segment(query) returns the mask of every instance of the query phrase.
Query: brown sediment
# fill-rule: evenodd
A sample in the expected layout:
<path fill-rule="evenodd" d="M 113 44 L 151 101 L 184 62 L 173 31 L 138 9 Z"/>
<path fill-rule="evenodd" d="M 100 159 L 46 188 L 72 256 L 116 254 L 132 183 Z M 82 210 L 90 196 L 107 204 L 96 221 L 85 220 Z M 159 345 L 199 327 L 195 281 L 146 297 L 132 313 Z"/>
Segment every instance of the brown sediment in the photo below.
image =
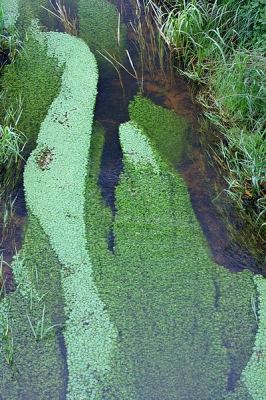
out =
<path fill-rule="evenodd" d="M 159 75 L 152 79 L 147 76 L 145 77 L 144 84 L 144 91 L 145 95 L 155 101 L 168 108 L 185 117 L 194 128 L 198 125 L 197 116 L 195 105 L 192 101 L 186 84 L 181 77 L 176 77 L 174 82 L 170 84 L 169 83 L 171 79 L 170 77 L 168 78 L 163 75 Z"/>
<path fill-rule="evenodd" d="M 184 155 L 182 162 L 177 169 L 184 179 L 188 188 L 193 209 L 211 249 L 214 259 L 219 265 L 223 265 L 232 272 L 237 272 L 246 268 L 257 271 L 256 261 L 250 256 L 248 250 L 233 242 L 224 220 L 217 208 L 216 205 L 220 207 L 219 200 L 214 202 L 214 198 L 218 195 L 214 186 L 220 187 L 219 191 L 223 190 L 223 183 L 218 170 L 213 167 L 210 162 L 210 158 L 207 153 L 208 147 L 212 142 L 217 142 L 217 138 L 210 133 L 204 131 L 204 143 L 207 143 L 207 148 L 200 141 L 200 135 L 198 129 L 198 114 L 195 104 L 191 98 L 186 84 L 181 77 L 177 77 L 172 85 L 167 85 L 167 80 L 164 76 L 160 75 L 152 79 L 146 77 L 144 83 L 144 94 L 158 104 L 168 108 L 185 117 L 192 127 L 188 130 L 189 141 L 192 147 L 188 155 Z M 238 218 L 233 204 L 227 202 L 226 211 L 233 219 Z M 226 209 L 223 201 L 222 209 Z"/>

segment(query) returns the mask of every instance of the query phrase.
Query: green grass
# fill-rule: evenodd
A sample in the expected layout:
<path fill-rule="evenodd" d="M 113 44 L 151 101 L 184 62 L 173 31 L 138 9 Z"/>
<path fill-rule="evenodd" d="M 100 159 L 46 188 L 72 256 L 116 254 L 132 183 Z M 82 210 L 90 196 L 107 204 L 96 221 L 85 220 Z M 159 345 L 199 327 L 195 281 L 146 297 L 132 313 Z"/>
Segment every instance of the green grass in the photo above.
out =
<path fill-rule="evenodd" d="M 158 29 L 163 38 L 169 45 L 179 65 L 179 71 L 190 79 L 200 83 L 197 93 L 197 101 L 202 107 L 202 111 L 205 117 L 215 129 L 223 135 L 223 141 L 220 146 L 221 151 L 217 158 L 224 157 L 227 171 L 223 171 L 227 185 L 227 192 L 231 197 L 249 216 L 251 223 L 251 229 L 255 229 L 259 235 L 266 225 L 264 221 L 265 213 L 265 177 L 264 158 L 265 148 L 264 144 L 266 124 L 265 115 L 266 108 L 265 97 L 265 17 L 263 2 L 245 1 L 236 2 L 226 0 L 211 2 L 202 0 L 176 3 L 163 2 L 160 6 L 152 3 Z"/>

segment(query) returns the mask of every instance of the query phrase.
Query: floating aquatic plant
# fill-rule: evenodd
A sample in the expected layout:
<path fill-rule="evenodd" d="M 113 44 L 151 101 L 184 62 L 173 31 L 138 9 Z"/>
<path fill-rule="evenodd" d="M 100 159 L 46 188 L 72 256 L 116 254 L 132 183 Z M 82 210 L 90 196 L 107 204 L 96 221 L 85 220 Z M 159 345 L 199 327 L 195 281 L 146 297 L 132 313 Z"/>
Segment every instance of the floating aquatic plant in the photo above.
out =
<path fill-rule="evenodd" d="M 38 217 L 56 252 L 62 265 L 62 284 L 65 296 L 65 311 L 68 317 L 64 334 L 67 351 L 67 360 L 69 373 L 67 398 L 87 397 L 92 399 L 98 392 L 98 387 L 109 367 L 110 355 L 117 334 L 107 315 L 91 276 L 92 266 L 86 247 L 84 222 L 83 217 L 84 199 L 83 194 L 95 99 L 98 74 L 95 59 L 86 44 L 81 40 L 68 35 L 51 32 L 42 35 L 46 42 L 48 55 L 57 56 L 59 65 L 66 65 L 62 77 L 62 86 L 59 96 L 54 100 L 42 125 L 38 137 L 38 146 L 32 153 L 26 165 L 24 177 L 27 203 L 32 212 Z M 54 156 L 48 168 L 42 169 L 39 164 L 40 156 L 46 148 L 53 149 Z"/>

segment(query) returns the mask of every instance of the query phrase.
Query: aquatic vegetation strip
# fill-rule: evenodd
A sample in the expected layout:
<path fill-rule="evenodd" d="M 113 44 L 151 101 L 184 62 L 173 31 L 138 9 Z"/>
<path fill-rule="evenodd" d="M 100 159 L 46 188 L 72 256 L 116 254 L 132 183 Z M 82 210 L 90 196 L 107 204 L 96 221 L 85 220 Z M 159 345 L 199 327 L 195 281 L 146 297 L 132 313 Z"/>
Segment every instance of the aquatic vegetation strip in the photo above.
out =
<path fill-rule="evenodd" d="M 14 25 L 19 15 L 19 1 L 17 0 L 1 0 L 0 4 L 2 4 L 3 12 L 5 18 L 4 19 L 4 25 L 7 29 L 10 26 Z"/>
<path fill-rule="evenodd" d="M 113 251 L 108 250 L 107 230 L 110 225 L 111 217 L 103 206 L 97 188 L 97 177 L 89 171 L 87 181 L 86 221 L 89 251 L 93 261 L 93 274 L 99 293 L 107 308 L 111 319 L 118 330 L 117 346 L 112 356 L 111 370 L 104 381 L 102 399 L 150 399 L 154 398 L 173 399 L 187 398 L 192 399 L 222 399 L 226 394 L 229 373 L 235 385 L 251 354 L 256 323 L 250 304 L 250 296 L 255 293 L 253 281 L 250 272 L 233 275 L 212 261 L 207 245 L 191 207 L 186 186 L 180 176 L 173 173 L 169 163 L 160 159 L 157 150 L 156 138 L 160 124 L 162 132 L 167 123 L 162 124 L 155 118 L 160 109 L 148 100 L 138 97 L 131 105 L 131 115 L 135 115 L 134 121 L 120 126 L 120 138 L 123 151 L 124 172 L 116 189 L 116 216 L 113 224 L 114 242 Z M 144 130 L 140 124 L 145 110 L 151 133 L 155 132 L 154 142 L 143 135 Z M 174 127 L 183 136 L 179 119 L 177 115 Z M 142 110 L 139 122 L 133 105 Z M 169 110 L 168 117 L 173 122 L 173 115 Z M 182 155 L 182 145 L 178 150 Z"/>
<path fill-rule="evenodd" d="M 266 279 L 258 275 L 253 278 L 257 286 L 257 290 L 259 294 L 259 307 L 258 311 L 259 327 L 256 336 L 255 344 L 253 349 L 254 351 L 250 360 L 242 374 L 244 383 L 248 388 L 249 392 L 254 400 L 261 400 L 265 397 L 266 389 L 266 339 L 265 341 L 266 333 Z"/>
<path fill-rule="evenodd" d="M 22 113 L 18 123 L 18 129 L 26 135 L 27 139 L 26 147 L 23 154 L 25 159 L 35 147 L 40 126 L 45 117 L 50 106 L 55 97 L 59 94 L 62 71 L 62 67 L 58 66 L 56 60 L 52 57 L 47 56 L 45 44 L 40 46 L 33 34 L 29 34 L 29 39 L 25 42 L 23 54 L 15 60 L 17 61 L 11 65 L 5 66 L 1 81 L 4 94 L 1 99 L 1 105 L 3 110 L 15 106 L 19 97 L 22 101 Z"/>
<path fill-rule="evenodd" d="M 65 398 L 67 382 L 67 366 L 62 354 L 62 348 L 61 344 L 63 340 L 60 330 L 65 321 L 64 310 L 64 301 L 61 284 L 60 263 L 37 219 L 31 213 L 28 217 L 27 227 L 23 247 L 19 255 L 15 257 L 12 267 L 17 290 L 8 294 L 0 301 L 0 367 L 1 371 L 0 388 L 0 397 L 4 400 L 23 399 L 27 398 L 38 399 L 61 399 Z M 38 336 L 34 337 L 30 327 L 29 319 L 33 325 Z M 45 307 L 45 315 L 42 314 Z M 39 324 L 39 332 L 36 331 Z"/>
<path fill-rule="evenodd" d="M 69 374 L 67 399 L 88 398 L 93 399 L 97 394 L 97 386 L 109 367 L 109 358 L 116 332 L 110 322 L 92 279 L 92 265 L 86 248 L 85 227 L 83 216 L 84 198 L 84 184 L 95 100 L 98 74 L 94 57 L 84 42 L 68 35 L 51 32 L 43 35 L 47 46 L 48 55 L 57 57 L 60 65 L 65 65 L 60 93 L 51 106 L 39 132 L 37 148 L 33 151 L 27 163 L 24 176 L 26 198 L 28 206 L 39 219 L 55 250 L 63 266 L 62 273 L 62 283 L 64 290 L 66 305 L 65 311 L 68 317 L 64 334 L 67 351 L 67 358 Z"/>
<path fill-rule="evenodd" d="M 119 62 L 124 64 L 126 56 L 126 28 L 124 23 L 120 22 L 119 15 L 116 6 L 110 2 L 105 0 L 80 0 L 78 3 L 78 7 L 79 35 L 88 45 L 96 58 L 99 66 L 100 71 L 105 73 L 114 71 L 110 62 L 102 56 L 99 52 L 103 53 L 110 60 L 109 54 L 110 55 Z"/>

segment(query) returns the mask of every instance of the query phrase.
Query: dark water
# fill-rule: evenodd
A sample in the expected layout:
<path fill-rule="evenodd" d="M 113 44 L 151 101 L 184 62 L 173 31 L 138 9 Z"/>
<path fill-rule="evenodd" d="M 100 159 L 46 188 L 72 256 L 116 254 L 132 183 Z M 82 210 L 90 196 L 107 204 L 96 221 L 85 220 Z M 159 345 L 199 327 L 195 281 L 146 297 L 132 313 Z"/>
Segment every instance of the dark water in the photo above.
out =
<path fill-rule="evenodd" d="M 27 218 L 27 214 L 22 183 L 21 181 L 16 190 L 5 201 L 0 203 L 0 210 L 1 214 L 0 225 L 0 248 L 3 260 L 2 266 L 3 280 L 5 283 L 5 287 L 7 292 L 14 290 L 12 279 L 12 271 L 9 266 L 12 262 L 13 256 L 20 250 L 22 243 L 22 231 Z M 5 218 L 9 218 L 7 222 L 5 222 Z"/>

